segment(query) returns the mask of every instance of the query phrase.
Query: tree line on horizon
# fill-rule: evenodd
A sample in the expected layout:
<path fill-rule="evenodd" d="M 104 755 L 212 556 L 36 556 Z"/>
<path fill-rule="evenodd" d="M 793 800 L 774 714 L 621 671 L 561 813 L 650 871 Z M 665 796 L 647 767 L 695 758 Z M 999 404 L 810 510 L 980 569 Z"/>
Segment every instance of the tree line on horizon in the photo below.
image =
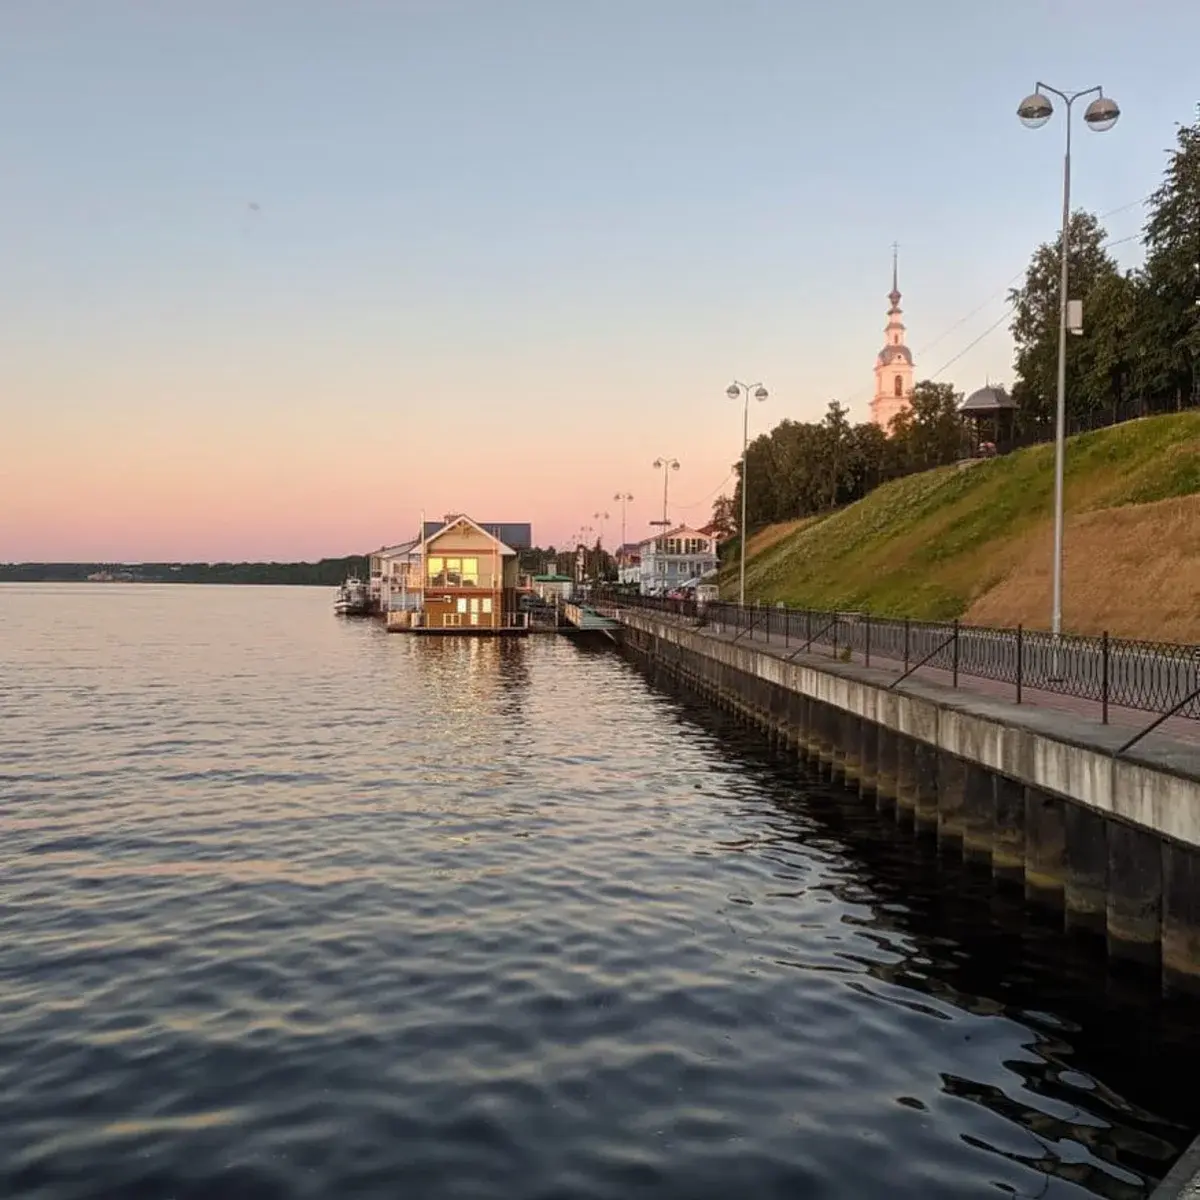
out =
<path fill-rule="evenodd" d="M 1122 271 L 1110 252 L 1107 232 L 1096 214 L 1074 211 L 1069 224 L 1070 297 L 1083 301 L 1083 331 L 1068 340 L 1066 363 L 1068 428 L 1075 431 L 1200 404 L 1200 108 L 1191 124 L 1180 125 L 1159 187 L 1149 197 L 1141 238 L 1145 258 L 1139 268 Z M 871 423 L 851 424 L 846 407 L 832 400 L 821 422 L 783 421 L 748 446 L 747 525 L 752 529 L 774 522 L 804 517 L 853 502 L 890 479 L 956 461 L 966 454 L 966 430 L 957 409 L 963 397 L 952 384 L 925 380 L 914 385 L 911 410 L 893 421 L 888 435 Z M 1061 234 L 1035 249 L 1021 286 L 1009 293 L 1014 344 L 1014 446 L 1047 440 L 1053 436 L 1057 386 Z M 740 460 L 733 468 L 737 481 L 733 496 L 720 496 L 712 518 L 734 536 L 739 526 L 742 481 Z"/>
<path fill-rule="evenodd" d="M 108 575 L 118 582 L 256 585 L 338 586 L 352 573 L 364 579 L 369 566 L 367 556 L 354 555 L 340 558 L 326 558 L 316 562 L 126 563 L 0 563 L 0 582 L 86 582 L 90 576 Z"/>

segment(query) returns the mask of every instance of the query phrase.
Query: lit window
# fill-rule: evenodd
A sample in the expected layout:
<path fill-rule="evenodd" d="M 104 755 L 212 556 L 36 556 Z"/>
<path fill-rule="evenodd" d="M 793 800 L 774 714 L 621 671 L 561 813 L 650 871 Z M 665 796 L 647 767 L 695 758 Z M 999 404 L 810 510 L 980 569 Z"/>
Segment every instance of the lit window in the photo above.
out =
<path fill-rule="evenodd" d="M 461 559 L 461 577 L 463 586 L 477 586 L 478 582 L 478 559 L 474 557 Z"/>
<path fill-rule="evenodd" d="M 459 598 L 456 602 L 456 609 L 458 613 L 467 613 L 467 600 L 464 598 Z"/>
<path fill-rule="evenodd" d="M 491 614 L 493 611 L 493 601 L 490 596 L 482 598 L 482 612 L 485 614 Z"/>

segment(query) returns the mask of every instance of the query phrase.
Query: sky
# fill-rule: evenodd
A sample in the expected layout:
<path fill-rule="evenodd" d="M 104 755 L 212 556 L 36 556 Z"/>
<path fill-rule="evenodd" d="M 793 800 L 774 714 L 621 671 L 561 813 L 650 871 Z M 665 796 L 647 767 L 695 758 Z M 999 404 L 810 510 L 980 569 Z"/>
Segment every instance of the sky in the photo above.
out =
<path fill-rule="evenodd" d="M 671 519 L 703 524 L 741 451 L 742 408 L 724 394 L 731 379 L 765 384 L 771 396 L 751 412 L 751 437 L 784 419 L 816 420 L 835 397 L 865 420 L 890 286 L 892 242 L 900 243 L 900 284 L 917 378 L 942 378 L 964 391 L 1012 377 L 1004 295 L 1060 221 L 1063 111 L 1036 133 L 1019 125 L 1014 108 L 1040 78 L 1065 91 L 1101 84 L 1123 109 L 1116 128 L 1098 136 L 1075 115 L 1073 201 L 1107 217 L 1117 259 L 1135 266 L 1144 198 L 1159 182 L 1177 122 L 1191 121 L 1199 95 L 1200 5 L 1191 0 L 1011 0 L 1003 6 L 951 0 L 864 0 L 838 5 L 776 0 L 215 0 L 186 5 L 127 0 L 5 0 L 0 15 L 0 421 L 0 561 L 291 560 L 360 552 L 411 535 L 421 517 L 464 511 L 483 521 L 530 521 L 538 544 L 561 543 L 589 525 L 611 546 L 622 534 L 617 492 L 629 492 L 625 537 L 646 537 L 663 504 L 658 457 L 678 458 L 668 497 Z"/>

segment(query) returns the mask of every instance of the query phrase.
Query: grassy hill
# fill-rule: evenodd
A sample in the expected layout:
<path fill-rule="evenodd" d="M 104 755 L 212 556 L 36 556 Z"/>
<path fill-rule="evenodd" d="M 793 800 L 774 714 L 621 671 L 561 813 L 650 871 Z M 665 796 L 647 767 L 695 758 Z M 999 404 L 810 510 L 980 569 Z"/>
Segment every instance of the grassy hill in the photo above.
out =
<path fill-rule="evenodd" d="M 939 469 L 892 482 L 842 511 L 763 529 L 748 544 L 747 599 L 929 619 L 961 618 L 975 623 L 1045 627 L 1049 620 L 1052 548 L 1053 447 L 1046 444 L 1000 458 Z M 1067 446 L 1064 557 L 1064 627 L 1074 631 L 1200 642 L 1200 411 L 1138 420 L 1071 439 Z M 722 571 L 722 595 L 737 595 L 736 560 Z"/>

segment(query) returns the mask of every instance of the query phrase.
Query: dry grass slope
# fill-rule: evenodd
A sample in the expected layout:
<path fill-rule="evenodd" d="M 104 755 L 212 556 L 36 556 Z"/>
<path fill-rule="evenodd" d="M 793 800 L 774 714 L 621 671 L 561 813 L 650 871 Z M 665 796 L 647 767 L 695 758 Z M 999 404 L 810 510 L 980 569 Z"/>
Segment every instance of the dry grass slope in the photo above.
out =
<path fill-rule="evenodd" d="M 828 608 L 863 609 L 885 615 L 932 619 L 959 617 L 987 624 L 1044 626 L 1048 620 L 1053 447 L 1040 446 L 1000 459 L 932 471 L 891 483 L 838 513 L 763 530 L 748 546 L 747 590 L 749 598 Z M 1200 642 L 1200 412 L 1145 419 L 1071 439 L 1067 459 L 1064 622 L 1072 630 Z M 726 595 L 736 590 L 735 569 L 723 575 Z"/>

